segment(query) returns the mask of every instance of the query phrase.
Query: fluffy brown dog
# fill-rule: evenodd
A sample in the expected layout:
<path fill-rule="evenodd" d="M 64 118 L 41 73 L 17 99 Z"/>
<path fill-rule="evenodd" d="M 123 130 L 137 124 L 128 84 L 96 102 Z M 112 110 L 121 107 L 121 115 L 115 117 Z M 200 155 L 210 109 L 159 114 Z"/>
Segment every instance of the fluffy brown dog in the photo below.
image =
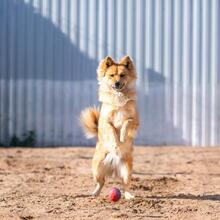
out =
<path fill-rule="evenodd" d="M 88 108 L 82 111 L 81 116 L 81 122 L 86 134 L 88 138 L 94 137 L 98 135 L 98 140 L 92 164 L 93 175 L 97 185 L 93 193 L 94 196 L 98 196 L 100 193 L 105 181 L 105 177 L 115 175 L 113 176 L 121 178 L 123 184 L 125 196 L 126 199 L 130 199 L 134 197 L 128 192 L 131 179 L 133 155 L 132 157 L 133 147 L 133 141 L 139 124 L 137 108 L 136 107 L 136 100 L 135 81 L 137 77 L 134 65 L 129 56 L 125 56 L 117 64 L 112 58 L 108 56 L 100 62 L 97 72 L 98 73 L 99 91 L 99 100 L 102 104 L 100 110 L 93 108 Z"/>

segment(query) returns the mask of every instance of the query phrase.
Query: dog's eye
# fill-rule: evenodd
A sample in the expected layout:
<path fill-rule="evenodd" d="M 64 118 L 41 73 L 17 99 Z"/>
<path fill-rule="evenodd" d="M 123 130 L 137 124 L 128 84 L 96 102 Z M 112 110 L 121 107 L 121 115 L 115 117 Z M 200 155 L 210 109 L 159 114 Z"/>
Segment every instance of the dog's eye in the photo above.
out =
<path fill-rule="evenodd" d="M 120 74 L 120 78 L 121 76 L 122 78 L 126 75 L 124 74 Z"/>
<path fill-rule="evenodd" d="M 111 74 L 110 77 L 114 77 L 114 74 Z"/>

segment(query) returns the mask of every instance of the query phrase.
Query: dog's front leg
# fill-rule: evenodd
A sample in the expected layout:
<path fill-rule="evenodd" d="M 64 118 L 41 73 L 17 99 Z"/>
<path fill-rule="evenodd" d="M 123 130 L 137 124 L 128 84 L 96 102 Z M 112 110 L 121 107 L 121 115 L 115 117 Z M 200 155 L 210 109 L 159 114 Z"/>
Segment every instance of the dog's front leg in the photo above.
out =
<path fill-rule="evenodd" d="M 138 123 L 133 120 L 135 119 L 128 119 L 126 120 L 125 120 L 122 126 L 120 133 L 120 142 L 125 142 L 128 136 L 131 138 L 134 138 L 136 136 L 136 132 L 138 125 Z"/>
<path fill-rule="evenodd" d="M 105 124 L 105 134 L 104 134 L 107 138 L 107 143 L 111 144 L 110 145 L 109 147 L 113 150 L 119 146 L 119 139 L 115 128 L 112 124 L 112 123 L 107 121 Z"/>
<path fill-rule="evenodd" d="M 125 142 L 128 132 L 128 128 L 130 123 L 131 123 L 132 119 L 128 119 L 124 121 L 122 127 L 121 126 L 120 137 L 120 142 Z"/>
<path fill-rule="evenodd" d="M 131 182 L 132 165 L 132 158 L 131 156 L 127 156 L 126 162 L 125 160 L 124 162 L 120 168 L 122 170 L 120 170 L 122 177 L 123 186 L 124 190 L 125 199 L 133 199 L 134 197 L 129 191 L 130 182 Z"/>

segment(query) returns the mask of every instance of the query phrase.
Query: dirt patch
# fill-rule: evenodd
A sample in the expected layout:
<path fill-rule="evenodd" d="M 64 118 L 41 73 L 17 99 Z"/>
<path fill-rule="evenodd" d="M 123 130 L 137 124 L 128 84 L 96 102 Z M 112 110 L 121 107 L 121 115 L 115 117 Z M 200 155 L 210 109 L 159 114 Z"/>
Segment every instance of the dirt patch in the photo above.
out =
<path fill-rule="evenodd" d="M 113 186 L 121 188 L 120 181 L 111 179 L 107 180 L 104 188 L 99 198 L 94 198 L 89 195 L 94 188 L 93 179 L 91 173 L 91 161 L 94 148 L 65 148 L 29 149 L 25 148 L 9 149 L 0 149 L 0 219 L 20 219 L 24 220 L 39 219 L 219 219 L 220 213 L 220 148 L 157 147 L 136 147 L 134 154 L 134 174 L 132 180 L 131 190 L 135 197 L 133 201 L 128 201 L 123 198 L 114 204 L 108 200 L 108 191 Z"/>

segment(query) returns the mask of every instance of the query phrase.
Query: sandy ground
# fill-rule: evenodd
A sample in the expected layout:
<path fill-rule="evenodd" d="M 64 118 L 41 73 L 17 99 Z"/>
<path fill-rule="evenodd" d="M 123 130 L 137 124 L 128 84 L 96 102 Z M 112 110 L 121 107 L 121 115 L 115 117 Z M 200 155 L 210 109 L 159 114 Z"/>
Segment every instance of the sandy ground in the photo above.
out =
<path fill-rule="evenodd" d="M 25 220 L 36 219 L 154 219 L 220 219 L 220 148 L 162 147 L 136 147 L 134 154 L 134 171 L 131 189 L 132 193 L 136 196 L 134 200 L 128 202 L 123 198 L 118 202 L 114 203 L 109 201 L 107 195 L 109 190 L 112 186 L 121 187 L 118 180 L 108 179 L 99 199 L 87 195 L 94 189 L 94 185 L 91 173 L 91 161 L 94 148 L 62 148 L 30 149 L 24 148 L 4 149 L 0 149 L 0 219 L 21 219 Z"/>

